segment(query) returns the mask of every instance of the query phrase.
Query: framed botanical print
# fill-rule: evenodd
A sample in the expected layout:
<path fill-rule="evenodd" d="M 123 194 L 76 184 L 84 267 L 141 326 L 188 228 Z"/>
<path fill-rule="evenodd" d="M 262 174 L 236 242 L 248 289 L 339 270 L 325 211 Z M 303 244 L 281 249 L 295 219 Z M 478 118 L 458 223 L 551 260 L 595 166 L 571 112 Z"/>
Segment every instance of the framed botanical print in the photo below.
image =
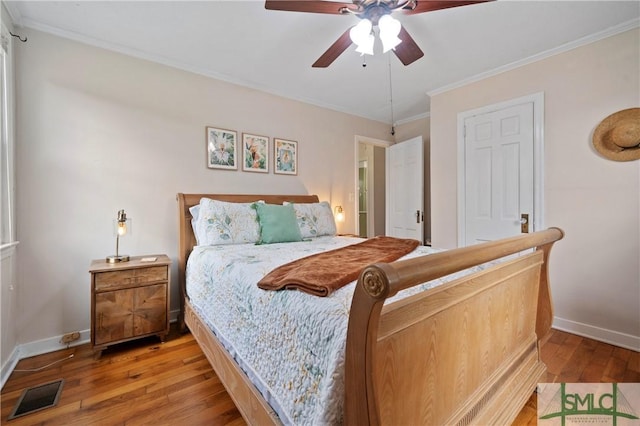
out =
<path fill-rule="evenodd" d="M 211 127 L 206 127 L 207 157 L 207 164 L 208 168 L 217 169 L 230 169 L 237 170 L 237 131 L 222 129 Z"/>
<path fill-rule="evenodd" d="M 242 170 L 246 171 L 268 173 L 269 169 L 269 137 L 243 133 L 243 166 Z"/>
<path fill-rule="evenodd" d="M 298 170 L 297 167 L 297 142 L 295 141 L 274 138 L 274 173 L 279 174 L 297 175 Z"/>

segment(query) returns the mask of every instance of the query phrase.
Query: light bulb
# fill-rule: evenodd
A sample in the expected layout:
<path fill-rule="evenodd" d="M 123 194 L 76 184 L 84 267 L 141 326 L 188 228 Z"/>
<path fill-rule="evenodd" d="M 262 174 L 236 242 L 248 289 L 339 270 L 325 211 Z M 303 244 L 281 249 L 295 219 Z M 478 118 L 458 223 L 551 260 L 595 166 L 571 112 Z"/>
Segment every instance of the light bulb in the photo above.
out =
<path fill-rule="evenodd" d="M 118 212 L 117 225 L 117 233 L 120 237 L 121 236 L 125 235 L 127 232 L 127 227 L 126 220 L 127 222 L 126 214 L 124 210 L 119 210 Z"/>
<path fill-rule="evenodd" d="M 124 236 L 127 232 L 127 230 L 126 221 L 124 222 L 118 222 L 117 232 L 119 236 Z"/>

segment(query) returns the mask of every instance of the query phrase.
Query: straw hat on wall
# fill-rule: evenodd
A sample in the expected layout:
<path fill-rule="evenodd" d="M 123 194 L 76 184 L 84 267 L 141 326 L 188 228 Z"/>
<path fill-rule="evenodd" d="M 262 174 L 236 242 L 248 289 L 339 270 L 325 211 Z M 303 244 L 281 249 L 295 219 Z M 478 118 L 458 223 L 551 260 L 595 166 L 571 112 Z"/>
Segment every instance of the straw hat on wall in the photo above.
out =
<path fill-rule="evenodd" d="M 640 159 L 640 108 L 631 108 L 619 111 L 605 118 L 597 127 L 593 136 L 593 144 L 595 148 L 602 156 L 615 161 L 630 161 Z"/>

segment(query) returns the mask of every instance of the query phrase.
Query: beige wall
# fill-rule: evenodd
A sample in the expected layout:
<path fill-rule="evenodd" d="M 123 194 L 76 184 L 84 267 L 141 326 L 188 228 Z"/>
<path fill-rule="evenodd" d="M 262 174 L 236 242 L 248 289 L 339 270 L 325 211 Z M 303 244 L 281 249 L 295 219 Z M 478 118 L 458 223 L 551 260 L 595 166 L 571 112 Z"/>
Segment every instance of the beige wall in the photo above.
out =
<path fill-rule="evenodd" d="M 635 29 L 432 97 L 431 102 L 431 144 L 432 234 L 434 246 L 454 247 L 457 241 L 456 204 L 457 174 L 457 115 L 461 112 L 543 91 L 545 97 L 544 142 L 544 197 L 546 226 L 558 226 L 565 230 L 566 238 L 557 244 L 551 259 L 551 282 L 555 305 L 556 325 L 577 332 L 640 348 L 640 161 L 623 163 L 610 161 L 598 155 L 592 147 L 591 138 L 596 125 L 608 115 L 622 109 L 640 106 L 640 30 Z"/>
<path fill-rule="evenodd" d="M 354 142 L 355 134 L 381 139 L 388 135 L 388 125 L 278 97 L 34 31 L 24 31 L 30 42 L 18 48 L 18 140 L 17 157 L 19 261 L 20 343 L 29 342 L 76 330 L 87 330 L 90 325 L 90 293 L 88 267 L 91 259 L 102 258 L 116 251 L 111 225 L 118 209 L 125 209 L 133 221 L 133 234 L 121 240 L 121 254 L 167 253 L 175 262 L 177 254 L 177 210 L 175 198 L 176 192 L 313 193 L 335 205 L 347 205 L 348 193 L 355 193 Z M 269 174 L 207 169 L 205 159 L 205 129 L 209 125 L 244 132 L 296 140 L 299 145 L 299 176 L 273 175 L 272 166 Z M 174 264 L 172 291 L 172 310 L 177 309 L 177 272 Z M 352 214 L 338 231 L 353 232 L 355 224 Z"/>

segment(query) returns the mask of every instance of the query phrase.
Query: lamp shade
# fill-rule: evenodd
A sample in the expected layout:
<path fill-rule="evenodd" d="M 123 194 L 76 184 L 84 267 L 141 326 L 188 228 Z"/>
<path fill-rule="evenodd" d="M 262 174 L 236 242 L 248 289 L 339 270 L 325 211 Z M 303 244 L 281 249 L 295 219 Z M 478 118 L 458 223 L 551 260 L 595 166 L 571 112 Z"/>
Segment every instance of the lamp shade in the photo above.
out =
<path fill-rule="evenodd" d="M 373 49 L 375 40 L 373 35 L 369 34 L 364 40 L 362 43 L 357 46 L 356 51 L 357 52 L 362 54 L 360 55 L 372 55 L 374 54 Z"/>
<path fill-rule="evenodd" d="M 379 19 L 378 26 L 380 30 L 379 35 L 383 45 L 383 52 L 387 53 L 386 52 L 394 48 L 402 42 L 402 40 L 398 38 L 398 36 L 401 30 L 401 25 L 399 21 L 389 15 L 384 15 Z"/>
<path fill-rule="evenodd" d="M 374 37 L 372 33 L 372 22 L 368 19 L 362 19 L 358 24 L 351 28 L 350 33 L 350 37 L 352 41 L 357 45 L 356 51 L 362 54 L 366 54 L 373 55 Z"/>

